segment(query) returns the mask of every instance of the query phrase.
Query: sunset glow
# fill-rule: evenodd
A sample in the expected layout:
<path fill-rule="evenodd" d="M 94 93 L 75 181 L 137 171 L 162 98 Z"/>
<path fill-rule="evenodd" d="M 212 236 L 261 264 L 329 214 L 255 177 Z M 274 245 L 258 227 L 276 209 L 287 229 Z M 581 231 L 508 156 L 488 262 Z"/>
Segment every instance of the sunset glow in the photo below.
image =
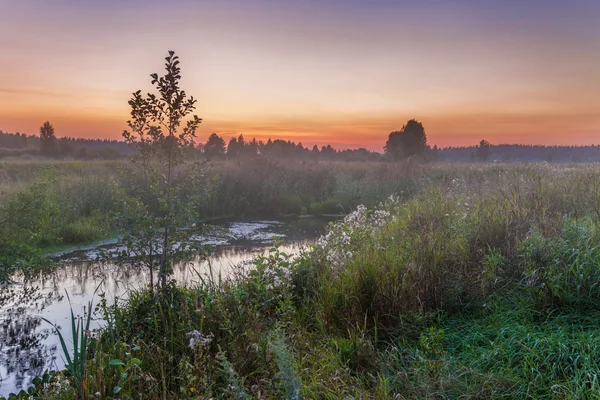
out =
<path fill-rule="evenodd" d="M 127 101 L 135 89 L 150 90 L 149 73 L 162 71 L 162 59 L 171 48 L 181 57 L 184 89 L 199 100 L 197 114 L 204 119 L 198 135 L 203 142 L 212 131 L 227 137 L 242 134 L 259 139 L 286 138 L 308 145 L 332 143 L 336 148 L 361 147 L 380 151 L 389 132 L 400 128 L 411 117 L 423 122 L 432 146 L 471 145 L 484 138 L 493 143 L 600 144 L 600 2 L 593 0 L 538 0 L 370 1 L 366 0 L 252 1 L 150 1 L 0 0 L 0 130 L 36 133 L 43 120 L 51 120 L 58 136 L 119 139 L 129 115 Z"/>

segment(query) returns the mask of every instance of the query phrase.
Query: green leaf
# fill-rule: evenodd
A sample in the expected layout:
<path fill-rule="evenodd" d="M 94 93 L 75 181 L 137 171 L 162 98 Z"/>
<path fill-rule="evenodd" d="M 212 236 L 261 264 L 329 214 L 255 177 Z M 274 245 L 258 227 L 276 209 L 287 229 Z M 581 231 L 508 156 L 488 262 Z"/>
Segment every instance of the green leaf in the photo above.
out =
<path fill-rule="evenodd" d="M 112 359 L 114 360 L 110 360 L 109 363 L 110 366 L 116 366 L 120 365 L 124 366 L 125 364 L 122 360 L 118 359 Z"/>
<path fill-rule="evenodd" d="M 136 358 L 132 358 L 127 364 L 129 367 L 132 366 L 140 366 L 142 363 L 142 361 Z"/>

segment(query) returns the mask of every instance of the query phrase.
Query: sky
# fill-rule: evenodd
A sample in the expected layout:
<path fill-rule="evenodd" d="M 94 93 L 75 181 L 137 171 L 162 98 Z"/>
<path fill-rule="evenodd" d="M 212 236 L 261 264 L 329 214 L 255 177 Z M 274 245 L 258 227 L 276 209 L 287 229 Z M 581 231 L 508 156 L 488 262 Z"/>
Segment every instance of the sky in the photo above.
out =
<path fill-rule="evenodd" d="M 183 89 L 197 99 L 197 114 L 204 120 L 197 134 L 202 142 L 214 131 L 227 138 L 241 134 L 250 139 L 283 138 L 309 145 L 330 143 L 337 148 L 365 148 L 381 150 L 388 135 L 413 117 L 424 124 L 430 145 L 447 146 L 473 145 L 484 139 L 493 143 L 556 144 L 571 145 L 600 144 L 600 1 L 596 0 L 207 0 L 103 0 L 0 0 L 0 127 L 2 131 L 36 133 L 46 119 L 54 125 L 57 136 L 119 139 L 130 113 L 127 102 L 135 90 L 152 91 L 149 74 L 162 71 L 167 50 L 174 50 L 181 60 Z"/>

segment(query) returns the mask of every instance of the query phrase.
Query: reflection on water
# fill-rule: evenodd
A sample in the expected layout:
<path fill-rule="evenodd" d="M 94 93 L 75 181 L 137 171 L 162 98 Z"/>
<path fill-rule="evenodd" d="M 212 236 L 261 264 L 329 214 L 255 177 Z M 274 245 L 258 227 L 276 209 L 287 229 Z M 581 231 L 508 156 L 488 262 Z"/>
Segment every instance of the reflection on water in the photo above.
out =
<path fill-rule="evenodd" d="M 95 252 L 87 250 L 66 255 L 61 265 L 49 272 L 41 272 L 34 276 L 14 275 L 13 280 L 22 284 L 0 286 L 0 397 L 27 388 L 34 376 L 41 375 L 46 369 L 62 369 L 64 365 L 58 339 L 47 322 L 42 321 L 40 317 L 46 318 L 59 326 L 66 338 L 70 337 L 70 313 L 69 300 L 64 293 L 68 292 L 75 315 L 83 315 L 83 307 L 92 299 L 94 291 L 100 285 L 99 292 L 105 292 L 107 301 L 116 298 L 126 298 L 129 291 L 141 288 L 149 284 L 148 270 L 121 266 L 86 259 Z M 267 238 L 278 236 L 283 244 L 279 247 L 284 251 L 294 254 L 302 247 L 312 242 L 323 230 L 329 219 L 317 218 L 303 218 L 274 222 L 224 222 L 223 227 L 232 229 L 236 236 L 230 236 L 215 248 L 208 260 L 197 256 L 188 261 L 175 264 L 173 277 L 182 285 L 192 286 L 210 271 L 224 278 L 230 275 L 234 268 L 260 254 L 266 254 L 274 241 Z M 103 321 L 99 318 L 94 318 L 91 328 L 97 328 Z"/>
<path fill-rule="evenodd" d="M 52 360 L 56 347 L 48 341 L 50 331 L 41 326 L 41 321 L 36 315 L 44 312 L 48 306 L 58 299 L 54 291 L 44 293 L 36 286 L 23 285 L 19 286 L 12 285 L 2 288 L 0 292 L 0 307 L 2 311 L 0 319 L 0 371 L 2 380 L 12 380 L 13 386 L 18 387 L 28 383 L 31 377 L 42 374 Z M 3 389 L 0 393 L 5 394 Z"/>

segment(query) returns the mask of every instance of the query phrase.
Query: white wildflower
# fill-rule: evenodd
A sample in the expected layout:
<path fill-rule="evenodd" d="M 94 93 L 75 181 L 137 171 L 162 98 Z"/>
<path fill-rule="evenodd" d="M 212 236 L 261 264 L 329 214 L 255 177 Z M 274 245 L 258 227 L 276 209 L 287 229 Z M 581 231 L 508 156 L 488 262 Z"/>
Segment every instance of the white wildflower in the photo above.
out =
<path fill-rule="evenodd" d="M 268 266 L 263 272 L 263 280 L 266 284 L 267 289 L 272 290 L 283 288 L 290 288 L 293 286 L 292 281 L 292 272 L 290 268 L 280 264 Z"/>
<path fill-rule="evenodd" d="M 208 347 L 211 343 L 214 337 L 211 333 L 205 335 L 201 332 L 195 330 L 190 332 L 185 335 L 189 341 L 189 347 L 194 350 L 200 350 Z"/>
<path fill-rule="evenodd" d="M 367 208 L 363 205 L 359 205 L 356 210 L 349 214 L 344 218 L 344 223 L 350 227 L 350 228 L 355 229 L 362 228 L 366 226 L 367 216 Z"/>

